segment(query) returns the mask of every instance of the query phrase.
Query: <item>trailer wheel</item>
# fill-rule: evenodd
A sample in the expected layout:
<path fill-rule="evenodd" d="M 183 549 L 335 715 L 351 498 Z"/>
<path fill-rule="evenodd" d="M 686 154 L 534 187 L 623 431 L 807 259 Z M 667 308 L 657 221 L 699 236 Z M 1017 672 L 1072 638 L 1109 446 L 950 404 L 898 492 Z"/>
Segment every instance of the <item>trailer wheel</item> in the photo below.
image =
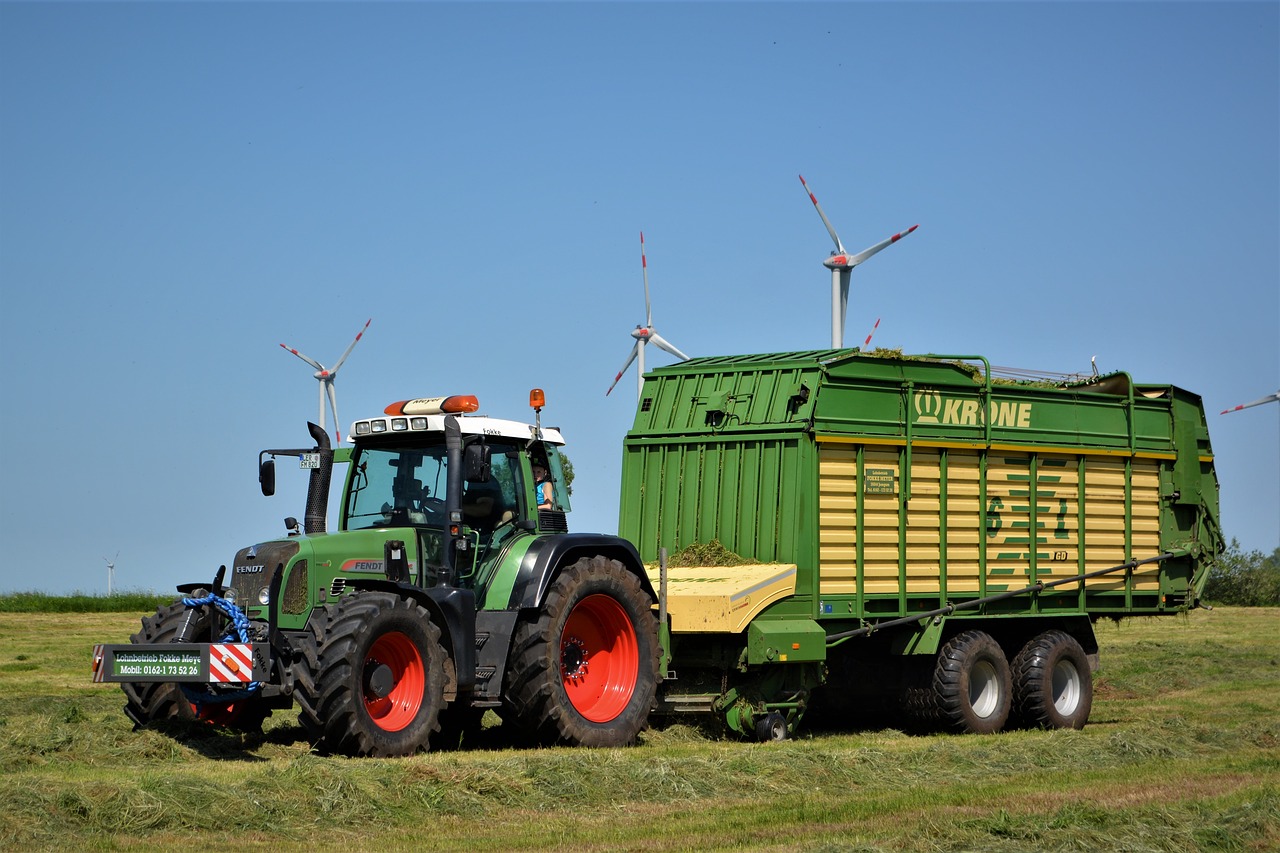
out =
<path fill-rule="evenodd" d="M 761 742 L 780 742 L 789 739 L 790 733 L 785 716 L 773 710 L 756 722 L 755 729 L 757 739 Z"/>
<path fill-rule="evenodd" d="M 126 697 L 125 714 L 140 728 L 156 722 L 171 721 L 201 721 L 242 732 L 258 732 L 272 711 L 261 697 L 250 697 L 231 703 L 203 703 L 195 705 L 188 701 L 178 684 L 170 682 L 134 683 L 127 682 L 120 684 Z M 160 644 L 172 642 L 185 621 L 187 609 L 180 601 L 160 607 L 154 615 L 142 619 L 140 631 L 130 637 L 130 642 L 137 644 Z M 197 641 L 205 642 L 212 638 L 205 637 Z"/>
<path fill-rule="evenodd" d="M 446 654 L 440 642 L 440 630 L 421 605 L 391 593 L 354 591 L 343 596 L 313 623 L 314 655 L 304 655 L 299 666 L 307 670 L 296 679 L 299 719 L 318 752 L 373 757 L 405 756 L 429 748 L 429 737 L 439 729 L 439 716 L 444 706 Z"/>
<path fill-rule="evenodd" d="M 1082 729 L 1090 715 L 1092 699 L 1092 678 L 1086 654 L 1075 638 L 1059 629 L 1042 633 L 1030 641 L 1019 651 L 1012 664 L 1015 716 L 1022 725 L 1030 727 Z"/>
<path fill-rule="evenodd" d="M 649 600 L 636 577 L 615 560 L 596 556 L 581 559 L 564 570 L 551 585 L 541 610 L 517 623 L 504 692 L 506 708 L 517 725 L 541 742 L 593 746 L 619 746 L 631 743 L 646 723 L 656 690 L 659 660 L 656 623 Z"/>
<path fill-rule="evenodd" d="M 933 690 L 938 719 L 948 728 L 958 732 L 986 734 L 1001 731 L 1010 714 L 1012 689 L 1010 667 L 1001 648 L 990 635 L 981 631 L 966 631 L 949 640 L 939 652 L 933 676 Z"/>

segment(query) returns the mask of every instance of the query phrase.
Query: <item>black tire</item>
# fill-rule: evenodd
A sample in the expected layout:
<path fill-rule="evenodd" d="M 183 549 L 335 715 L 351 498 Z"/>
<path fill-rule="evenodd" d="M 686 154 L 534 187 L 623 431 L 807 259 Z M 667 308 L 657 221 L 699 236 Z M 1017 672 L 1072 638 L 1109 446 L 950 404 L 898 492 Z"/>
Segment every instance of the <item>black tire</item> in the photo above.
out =
<path fill-rule="evenodd" d="M 439 728 L 439 717 L 443 708 L 447 658 L 440 641 L 441 632 L 421 605 L 391 593 L 367 591 L 350 591 L 313 620 L 314 647 L 303 653 L 295 683 L 295 696 L 300 707 L 299 720 L 317 752 L 358 756 L 391 757 L 409 755 L 429 749 L 429 739 Z"/>
<path fill-rule="evenodd" d="M 1087 656 L 1077 640 L 1065 631 L 1051 630 L 1041 634 L 1030 641 L 1019 651 L 1012 664 L 1014 695 L 1014 717 L 1022 726 L 1058 729 L 1082 729 L 1087 722 L 1091 709 L 1093 691 L 1092 676 Z"/>
<path fill-rule="evenodd" d="M 517 622 L 504 685 L 504 717 L 540 743 L 608 747 L 630 744 L 646 724 L 656 691 L 659 666 L 657 623 L 648 597 L 636 577 L 615 560 L 598 556 L 580 559 L 562 571 L 549 588 L 542 610 Z"/>
<path fill-rule="evenodd" d="M 933 675 L 932 688 L 937 720 L 946 728 L 961 733 L 989 734 L 1000 731 L 1008 720 L 1012 702 L 1011 669 L 1001 648 L 990 635 L 981 631 L 966 631 L 950 639 L 938 653 Z"/>
<path fill-rule="evenodd" d="M 769 713 L 757 721 L 755 727 L 757 739 L 762 742 L 780 742 L 789 739 L 790 733 L 785 717 L 781 714 L 775 711 Z"/>
<path fill-rule="evenodd" d="M 188 701 L 179 684 L 170 682 L 121 683 L 126 699 L 125 712 L 138 729 L 156 723 L 176 721 L 201 721 L 243 732 L 259 732 L 265 719 L 271 715 L 271 710 L 260 697 L 251 697 L 229 703 L 203 703 L 195 705 Z M 154 615 L 142 618 L 140 631 L 130 637 L 130 642 L 137 644 L 160 644 L 172 642 L 186 620 L 188 609 L 180 602 L 160 607 Z M 210 642 L 212 638 L 206 635 L 195 637 L 194 642 Z"/>

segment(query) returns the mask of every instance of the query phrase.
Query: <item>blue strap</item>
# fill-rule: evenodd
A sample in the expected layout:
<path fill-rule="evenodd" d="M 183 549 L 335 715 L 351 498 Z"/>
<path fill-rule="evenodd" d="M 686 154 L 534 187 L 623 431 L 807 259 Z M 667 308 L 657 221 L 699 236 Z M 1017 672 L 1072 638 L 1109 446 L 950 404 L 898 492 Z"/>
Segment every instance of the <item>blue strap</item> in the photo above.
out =
<path fill-rule="evenodd" d="M 182 602 L 188 609 L 212 605 L 231 618 L 236 634 L 228 634 L 222 638 L 221 642 L 236 641 L 247 644 L 249 640 L 250 621 L 242 610 L 232 602 L 213 593 L 200 598 L 183 597 Z M 212 693 L 207 687 L 200 691 L 184 683 L 180 684 L 182 691 L 188 700 L 194 704 L 233 702 L 251 696 L 261 688 L 261 684 L 255 681 L 248 684 L 246 688 L 230 692 Z"/>
<path fill-rule="evenodd" d="M 225 642 L 238 639 L 240 643 L 249 643 L 248 634 L 250 626 L 249 620 L 240 608 L 232 602 L 213 593 L 200 598 L 183 597 L 182 602 L 187 608 L 194 608 L 212 604 L 229 617 L 232 621 L 237 633 L 236 637 L 229 634 L 221 640 Z"/>

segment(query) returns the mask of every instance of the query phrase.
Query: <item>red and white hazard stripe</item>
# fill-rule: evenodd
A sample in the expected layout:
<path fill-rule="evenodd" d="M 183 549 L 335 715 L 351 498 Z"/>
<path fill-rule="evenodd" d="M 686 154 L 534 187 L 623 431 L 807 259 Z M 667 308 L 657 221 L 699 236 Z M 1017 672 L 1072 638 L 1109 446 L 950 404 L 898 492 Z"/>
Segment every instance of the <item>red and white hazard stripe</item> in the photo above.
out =
<path fill-rule="evenodd" d="M 210 649 L 210 661 L 209 682 L 214 683 L 250 683 L 253 679 L 252 644 L 211 644 Z"/>
<path fill-rule="evenodd" d="M 93 652 L 93 661 L 92 666 L 93 682 L 100 683 L 104 681 L 105 674 L 104 661 L 104 644 L 95 644 Z"/>

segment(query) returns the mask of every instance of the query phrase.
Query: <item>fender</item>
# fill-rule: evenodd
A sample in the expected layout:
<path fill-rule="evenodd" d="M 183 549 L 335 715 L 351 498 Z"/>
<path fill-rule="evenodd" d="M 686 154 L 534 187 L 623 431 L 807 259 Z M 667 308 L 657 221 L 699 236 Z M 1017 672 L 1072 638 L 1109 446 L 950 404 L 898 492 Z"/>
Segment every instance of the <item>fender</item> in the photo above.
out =
<path fill-rule="evenodd" d="M 568 533 L 541 536 L 530 546 L 521 563 L 508 605 L 509 608 L 536 609 L 542 606 L 547 592 L 558 570 L 584 556 L 602 555 L 617 560 L 630 572 L 636 575 L 645 593 L 656 603 L 657 597 L 636 548 L 631 542 L 618 536 L 586 533 Z"/>

